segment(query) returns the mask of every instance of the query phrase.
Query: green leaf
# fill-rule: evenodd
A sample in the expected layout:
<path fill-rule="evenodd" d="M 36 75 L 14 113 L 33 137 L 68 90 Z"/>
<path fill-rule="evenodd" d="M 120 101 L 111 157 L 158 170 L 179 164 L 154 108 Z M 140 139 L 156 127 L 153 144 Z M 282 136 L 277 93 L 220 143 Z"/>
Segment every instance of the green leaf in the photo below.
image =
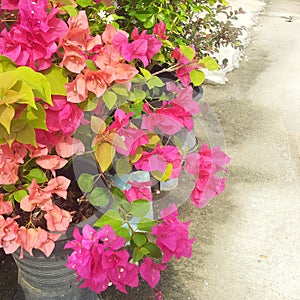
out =
<path fill-rule="evenodd" d="M 133 236 L 133 240 L 137 246 L 137 247 L 141 248 L 147 241 L 147 239 L 145 235 L 140 233 L 135 233 Z"/>
<path fill-rule="evenodd" d="M 97 146 L 95 154 L 96 158 L 102 172 L 105 172 L 110 166 L 112 162 L 116 152 L 115 148 L 110 144 L 108 143 L 103 143 L 99 145 L 97 145 Z"/>
<path fill-rule="evenodd" d="M 114 195 L 117 200 L 125 200 L 127 201 L 126 197 L 122 190 L 120 188 L 113 186 L 110 189 L 111 193 Z"/>
<path fill-rule="evenodd" d="M 159 62 L 164 63 L 166 60 L 164 55 L 160 53 L 156 53 L 152 58 L 154 60 Z"/>
<path fill-rule="evenodd" d="M 218 70 L 219 68 L 219 66 L 216 60 L 211 57 L 208 56 L 203 58 L 199 61 L 199 63 L 203 63 L 208 70 L 213 71 Z"/>
<path fill-rule="evenodd" d="M 95 64 L 92 60 L 87 59 L 86 62 L 87 67 L 92 71 L 98 71 L 98 69 Z"/>
<path fill-rule="evenodd" d="M 30 108 L 32 107 L 27 107 L 27 109 L 21 114 L 20 119 L 26 120 L 33 128 L 37 128 L 41 129 L 48 130 L 46 123 L 46 113 L 43 106 L 39 103 L 36 104 L 36 109 Z"/>
<path fill-rule="evenodd" d="M 181 51 L 184 55 L 189 61 L 192 61 L 195 55 L 195 53 L 194 49 L 188 46 L 181 45 L 179 46 Z"/>
<path fill-rule="evenodd" d="M 6 72 L 12 70 L 16 69 L 16 65 L 15 64 L 12 60 L 5 56 L 1 55 L 0 56 L 0 73 Z"/>
<path fill-rule="evenodd" d="M 116 164 L 116 170 L 118 175 L 120 176 L 126 174 L 127 174 L 131 171 L 132 167 L 129 161 L 127 160 L 129 159 L 124 157 L 119 159 L 118 160 Z"/>
<path fill-rule="evenodd" d="M 147 249 L 150 252 L 147 254 L 149 257 L 156 258 L 162 258 L 162 253 L 159 247 L 155 244 L 151 242 L 147 242 L 143 247 Z"/>
<path fill-rule="evenodd" d="M 161 87 L 165 86 L 165 85 L 162 80 L 158 77 L 157 76 L 153 76 L 152 78 L 148 80 L 147 85 L 150 88 L 148 89 L 153 89 L 155 87 Z"/>
<path fill-rule="evenodd" d="M 29 173 L 25 176 L 31 183 L 33 179 L 36 179 L 36 182 L 39 183 L 43 183 L 48 181 L 48 179 L 44 172 L 40 169 L 36 168 L 35 169 L 31 169 Z"/>
<path fill-rule="evenodd" d="M 82 7 L 84 8 L 88 6 L 94 6 L 94 5 L 93 1 L 89 0 L 76 0 L 76 3 Z"/>
<path fill-rule="evenodd" d="M 15 70 L 11 70 L 4 73 L 0 73 L 0 94 L 2 97 L 6 95 L 7 91 L 13 87 L 16 83 L 18 80 L 18 75 L 16 71 Z M 3 101 L 2 98 L 1 100 Z"/>
<path fill-rule="evenodd" d="M 2 188 L 7 192 L 11 192 L 15 190 L 16 189 L 15 185 L 2 185 Z"/>
<path fill-rule="evenodd" d="M 91 204 L 95 206 L 105 206 L 109 203 L 110 197 L 106 189 L 102 187 L 96 187 L 90 194 L 88 198 Z"/>
<path fill-rule="evenodd" d="M 143 250 L 142 252 L 139 248 L 136 248 L 138 247 L 134 248 L 133 255 L 133 263 L 135 263 L 141 260 L 144 256 Z"/>
<path fill-rule="evenodd" d="M 144 199 L 140 200 L 136 200 L 131 203 L 131 208 L 129 212 L 131 214 L 136 217 L 143 217 L 149 212 L 150 208 L 150 202 L 147 200 Z"/>
<path fill-rule="evenodd" d="M 128 91 L 125 85 L 121 84 L 114 84 L 112 87 L 112 91 L 116 93 L 118 95 L 124 96 L 127 97 L 128 95 Z"/>
<path fill-rule="evenodd" d="M 116 235 L 117 235 L 127 240 L 125 241 L 128 242 L 131 238 L 129 230 L 123 227 L 121 227 L 115 231 Z"/>
<path fill-rule="evenodd" d="M 192 70 L 190 74 L 191 82 L 195 85 L 193 86 L 198 86 L 202 84 L 204 82 L 205 76 L 203 72 L 198 70 Z"/>
<path fill-rule="evenodd" d="M 143 24 L 146 29 L 150 29 L 151 28 L 155 25 L 156 21 L 155 15 L 153 15 L 145 21 L 144 24 Z"/>
<path fill-rule="evenodd" d="M 160 181 L 167 181 L 170 177 L 172 173 L 173 167 L 171 163 L 169 163 L 166 168 L 164 173 L 163 174 L 159 171 L 152 171 L 151 174 L 154 178 Z"/>
<path fill-rule="evenodd" d="M 152 17 L 152 14 L 146 11 L 143 12 L 141 11 L 137 13 L 136 12 L 135 16 L 138 20 L 142 22 L 146 22 L 147 20 L 148 19 Z"/>
<path fill-rule="evenodd" d="M 140 71 L 145 78 L 148 79 L 152 78 L 152 74 L 146 69 L 142 68 L 140 68 Z"/>
<path fill-rule="evenodd" d="M 30 144 L 36 147 L 36 137 L 34 128 L 33 128 L 28 122 L 21 131 L 16 132 L 16 140 L 21 143 L 26 144 Z"/>
<path fill-rule="evenodd" d="M 22 104 L 26 104 L 31 107 L 36 108 L 36 104 L 33 91 L 29 85 L 24 82 L 19 80 L 13 87 L 11 91 L 8 91 L 8 95 L 9 94 L 13 92 L 16 94 L 11 98 L 15 98 L 16 102 Z"/>
<path fill-rule="evenodd" d="M 137 226 L 137 229 L 142 231 L 151 232 L 153 226 L 154 226 L 158 223 L 156 222 L 151 219 L 147 218 L 142 218 L 144 219 L 141 219 Z"/>
<path fill-rule="evenodd" d="M 147 95 L 146 92 L 140 89 L 134 89 L 134 91 L 132 92 L 130 92 L 129 96 L 129 100 L 133 102 L 138 103 L 142 101 L 146 98 Z"/>
<path fill-rule="evenodd" d="M 117 101 L 117 97 L 116 93 L 115 93 L 111 91 L 107 91 L 103 94 L 102 99 L 107 107 L 108 109 L 112 109 L 116 103 Z"/>
<path fill-rule="evenodd" d="M 11 122 L 15 114 L 14 108 L 12 106 L 8 106 L 4 104 L 2 105 L 0 105 L 0 124 L 2 124 L 5 128 L 8 133 L 10 133 L 11 130 L 10 125 L 11 127 Z"/>
<path fill-rule="evenodd" d="M 78 12 L 74 6 L 70 5 L 64 5 L 66 6 L 62 6 L 61 9 L 66 11 L 69 15 L 71 17 L 76 17 L 78 14 Z"/>
<path fill-rule="evenodd" d="M 86 173 L 82 173 L 79 177 L 77 181 L 77 183 L 79 187 L 83 192 L 87 193 L 92 191 L 94 184 L 94 175 L 93 175 Z"/>
<path fill-rule="evenodd" d="M 102 228 L 106 225 L 110 225 L 114 230 L 116 230 L 120 227 L 121 227 L 123 223 L 120 214 L 115 210 L 108 210 L 94 225 L 94 226 Z"/>
<path fill-rule="evenodd" d="M 64 86 L 64 85 L 68 83 L 68 79 L 63 68 L 60 67 L 55 65 L 52 65 L 52 67 L 48 69 L 43 72 L 48 81 L 50 85 L 52 95 L 61 95 L 65 96 L 66 94 L 66 90 Z"/>
<path fill-rule="evenodd" d="M 27 196 L 27 192 L 24 190 L 19 190 L 13 193 L 13 195 L 14 199 L 18 202 L 22 202 L 21 201 L 25 196 Z"/>
<path fill-rule="evenodd" d="M 41 98 L 47 103 L 51 105 L 52 105 L 51 94 L 51 89 L 50 84 L 46 77 L 43 74 L 36 72 L 32 69 L 28 67 L 20 67 L 15 70 L 18 72 L 18 78 L 22 81 L 23 81 L 31 87 L 36 97 Z"/>

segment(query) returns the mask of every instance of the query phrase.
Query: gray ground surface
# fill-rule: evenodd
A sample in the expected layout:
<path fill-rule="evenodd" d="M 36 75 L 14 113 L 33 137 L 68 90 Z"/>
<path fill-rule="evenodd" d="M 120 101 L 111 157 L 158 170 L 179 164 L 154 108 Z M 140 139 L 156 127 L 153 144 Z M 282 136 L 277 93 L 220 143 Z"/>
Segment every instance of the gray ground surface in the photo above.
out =
<path fill-rule="evenodd" d="M 189 202 L 180 209 L 181 216 L 186 220 L 193 220 L 191 227 L 191 235 L 196 237 L 192 259 L 173 261 L 168 270 L 164 272 L 159 288 L 163 290 L 166 300 L 228 300 L 253 299 L 276 300 L 282 299 L 293 300 L 300 299 L 300 180 L 300 83 L 300 2 L 296 0 L 273 0 L 261 17 L 258 25 L 254 31 L 254 40 L 244 54 L 249 58 L 242 63 L 240 68 L 229 75 L 229 83 L 224 86 L 212 86 L 206 85 L 204 97 L 218 117 L 222 126 L 227 146 L 226 152 L 233 158 L 229 168 L 227 190 L 202 210 L 195 210 Z M 10 300 L 15 282 L 15 272 L 7 273 L 7 269 L 13 269 L 10 262 L 6 260 L 0 255 L 0 300 Z M 153 299 L 150 289 L 144 286 L 126 296 L 110 292 L 103 295 L 106 300 L 127 300 Z"/>

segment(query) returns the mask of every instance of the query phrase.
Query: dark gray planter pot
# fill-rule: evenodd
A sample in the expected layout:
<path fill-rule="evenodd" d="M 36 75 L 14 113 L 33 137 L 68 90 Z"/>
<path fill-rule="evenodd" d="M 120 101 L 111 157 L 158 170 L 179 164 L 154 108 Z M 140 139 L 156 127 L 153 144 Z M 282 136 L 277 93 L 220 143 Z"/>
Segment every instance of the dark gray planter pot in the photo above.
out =
<path fill-rule="evenodd" d="M 72 227 L 71 229 L 56 242 L 54 252 L 47 258 L 41 251 L 35 250 L 33 252 L 34 256 L 30 256 L 25 250 L 23 259 L 19 259 L 19 251 L 12 254 L 13 257 L 18 267 L 18 288 L 14 300 L 94 300 L 98 299 L 95 293 L 88 289 L 83 289 L 79 288 L 80 283 L 76 279 L 74 272 L 66 267 L 67 257 L 71 252 L 69 249 L 65 250 L 63 249 L 65 244 L 72 234 Z M 93 224 L 99 217 L 99 216 L 94 215 L 84 222 L 80 223 L 80 227 L 87 223 Z"/>

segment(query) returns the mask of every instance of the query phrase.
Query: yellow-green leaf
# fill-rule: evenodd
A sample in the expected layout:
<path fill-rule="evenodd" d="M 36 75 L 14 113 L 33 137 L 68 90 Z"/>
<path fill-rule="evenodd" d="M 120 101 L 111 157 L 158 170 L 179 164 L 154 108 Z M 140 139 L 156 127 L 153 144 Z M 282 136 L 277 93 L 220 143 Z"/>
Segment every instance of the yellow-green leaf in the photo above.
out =
<path fill-rule="evenodd" d="M 36 147 L 36 137 L 34 129 L 31 125 L 27 123 L 21 131 L 16 132 L 16 140 L 21 143 L 26 144 L 30 144 Z"/>
<path fill-rule="evenodd" d="M 199 63 L 203 63 L 208 70 L 213 71 L 218 70 L 219 68 L 217 61 L 211 57 L 208 56 L 203 58 L 199 61 Z"/>
<path fill-rule="evenodd" d="M 105 122 L 101 119 L 95 116 L 92 116 L 91 119 L 91 128 L 93 132 L 97 134 L 101 134 L 105 131 L 106 127 L 106 126 Z"/>
<path fill-rule="evenodd" d="M 182 45 L 179 46 L 181 51 L 184 55 L 189 61 L 192 61 L 195 55 L 195 50 L 192 48 L 188 46 Z"/>
<path fill-rule="evenodd" d="M 11 70 L 16 69 L 16 65 L 15 64 L 12 60 L 5 56 L 0 55 L 0 73 L 6 72 Z"/>
<path fill-rule="evenodd" d="M 131 171 L 132 167 L 129 161 L 124 157 L 122 158 L 121 158 L 117 161 L 116 166 L 116 170 L 118 175 L 120 176 L 126 174 L 127 174 Z"/>
<path fill-rule="evenodd" d="M 60 67 L 55 65 L 52 65 L 52 67 L 47 69 L 44 73 L 45 76 L 50 84 L 51 90 L 51 94 L 54 95 L 61 95 L 65 96 L 66 94 L 66 90 L 64 86 L 64 85 L 68 83 L 68 79 L 63 68 Z"/>
<path fill-rule="evenodd" d="M 159 171 L 152 171 L 151 173 L 154 178 L 160 181 L 167 181 L 170 177 L 172 173 L 173 167 L 171 163 L 169 163 L 166 168 L 165 172 L 163 173 L 162 173 Z"/>
<path fill-rule="evenodd" d="M 198 70 L 192 70 L 190 74 L 191 82 L 195 85 L 193 86 L 198 86 L 202 84 L 204 82 L 205 76 L 203 72 Z"/>
<path fill-rule="evenodd" d="M 103 101 L 108 109 L 109 109 L 113 108 L 117 101 L 117 96 L 114 92 L 110 91 L 107 91 L 103 94 L 102 99 Z"/>
<path fill-rule="evenodd" d="M 10 127 L 11 123 L 12 120 L 15 114 L 14 108 L 11 106 L 10 106 L 3 104 L 4 105 L 0 105 L 0 122 L 5 128 L 8 133 L 10 133 L 11 129 Z"/>
<path fill-rule="evenodd" d="M 108 169 L 112 162 L 115 155 L 115 149 L 111 144 L 107 143 L 103 143 L 99 145 L 97 145 L 95 153 L 96 158 L 98 163 L 100 167 L 102 172 L 104 172 Z"/>

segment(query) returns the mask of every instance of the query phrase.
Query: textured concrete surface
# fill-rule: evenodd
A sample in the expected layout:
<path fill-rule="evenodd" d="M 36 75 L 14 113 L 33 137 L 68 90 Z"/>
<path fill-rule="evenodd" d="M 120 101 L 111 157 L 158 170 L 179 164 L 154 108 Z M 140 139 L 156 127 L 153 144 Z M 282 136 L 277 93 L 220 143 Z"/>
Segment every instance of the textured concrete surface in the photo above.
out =
<path fill-rule="evenodd" d="M 283 300 L 300 300 L 300 294 L 300 159 L 300 84 L 300 2 L 296 0 L 273 0 L 262 14 L 260 21 L 254 29 L 254 40 L 246 51 L 247 61 L 241 63 L 241 68 L 228 75 L 229 81 L 225 86 L 205 86 L 204 100 L 209 103 L 221 122 L 227 146 L 226 151 L 232 158 L 228 174 L 227 190 L 202 210 L 195 210 L 191 204 L 187 203 L 180 209 L 181 216 L 186 220 L 193 220 L 191 227 L 191 235 L 196 237 L 192 259 L 173 261 L 168 270 L 164 272 L 159 288 L 164 292 L 164 300 L 239 300 L 244 299 Z M 102 294 L 105 300 L 127 300 L 153 299 L 153 293 L 145 286 L 125 296 L 112 292 Z M 7 275 L 1 282 L 7 279 Z"/>

